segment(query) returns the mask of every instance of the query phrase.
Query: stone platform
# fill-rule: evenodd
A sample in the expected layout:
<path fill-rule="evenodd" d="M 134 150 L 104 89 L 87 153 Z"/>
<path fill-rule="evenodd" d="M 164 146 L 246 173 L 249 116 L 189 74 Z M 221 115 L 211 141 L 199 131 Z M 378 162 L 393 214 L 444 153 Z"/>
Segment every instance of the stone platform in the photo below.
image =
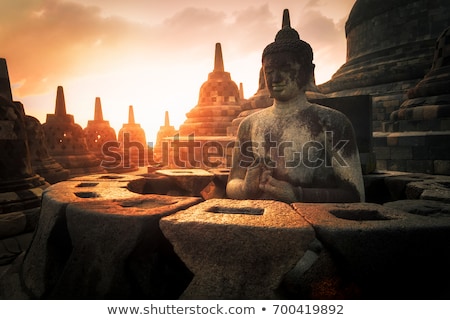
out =
<path fill-rule="evenodd" d="M 341 276 L 351 280 L 359 289 L 358 298 L 373 299 L 440 299 L 444 297 L 448 298 L 450 281 L 447 271 L 450 267 L 450 254 L 447 249 L 450 238 L 450 215 L 428 216 L 407 213 L 392 207 L 366 203 L 344 204 L 309 204 L 295 203 L 294 208 L 313 226 L 317 237 L 333 256 L 333 260 L 338 269 L 342 270 Z"/>
<path fill-rule="evenodd" d="M 211 193 L 209 184 L 198 197 L 161 194 L 167 191 L 158 179 L 148 179 L 144 170 L 138 175 L 101 174 L 76 178 L 53 185 L 44 191 L 40 220 L 34 235 L 26 233 L 1 244 L 18 258 L 0 268 L 0 297 L 4 299 L 268 299 L 359 299 L 364 298 L 397 299 L 450 299 L 449 255 L 447 248 L 450 232 L 450 177 L 400 172 L 376 172 L 364 177 L 367 199 L 373 203 L 351 204 L 288 204 L 272 201 L 242 201 L 202 196 Z M 212 172 L 222 184 L 226 183 L 226 173 L 219 169 Z M 32 246 L 24 253 L 32 236 Z"/>
<path fill-rule="evenodd" d="M 142 177 L 132 176 L 98 175 L 59 183 L 48 188 L 43 196 L 42 215 L 31 246 L 23 259 L 23 263 L 20 271 L 21 285 L 12 292 L 6 292 L 13 287 L 11 283 L 2 284 L 3 295 L 14 299 L 14 296 L 44 299 L 84 299 L 177 298 L 189 281 L 190 273 L 173 253 L 171 246 L 163 236 L 159 229 L 158 224 L 161 217 L 176 212 L 199 202 L 201 198 L 189 197 L 174 197 L 154 194 L 142 195 L 127 190 L 127 183 Z"/>

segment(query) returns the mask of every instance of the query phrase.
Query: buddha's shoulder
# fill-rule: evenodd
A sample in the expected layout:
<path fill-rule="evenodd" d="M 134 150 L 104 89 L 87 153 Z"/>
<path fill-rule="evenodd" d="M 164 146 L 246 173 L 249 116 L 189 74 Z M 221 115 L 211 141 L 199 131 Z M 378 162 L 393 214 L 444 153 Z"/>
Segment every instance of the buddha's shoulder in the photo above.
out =
<path fill-rule="evenodd" d="M 243 119 L 240 125 L 244 125 L 249 126 L 256 123 L 264 122 L 271 118 L 272 118 L 272 113 L 271 108 L 273 107 L 269 107 L 262 109 L 250 114 Z"/>
<path fill-rule="evenodd" d="M 327 106 L 322 105 L 318 104 L 311 104 L 309 108 L 308 107 L 308 112 L 316 113 L 318 117 L 336 123 L 336 122 L 341 123 L 343 124 L 341 125 L 346 125 L 350 124 L 350 122 L 348 118 L 345 114 L 340 111 Z"/>

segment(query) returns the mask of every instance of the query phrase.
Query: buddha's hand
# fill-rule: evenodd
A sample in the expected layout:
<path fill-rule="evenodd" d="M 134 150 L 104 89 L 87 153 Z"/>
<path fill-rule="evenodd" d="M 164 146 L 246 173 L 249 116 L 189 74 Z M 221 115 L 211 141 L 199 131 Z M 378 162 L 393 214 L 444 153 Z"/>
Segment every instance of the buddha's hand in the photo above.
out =
<path fill-rule="evenodd" d="M 261 182 L 259 188 L 267 195 L 271 198 L 275 200 L 283 201 L 284 202 L 291 203 L 299 201 L 299 190 L 296 190 L 301 187 L 295 187 L 288 182 L 276 179 L 271 176 L 269 171 L 263 172 Z"/>
<path fill-rule="evenodd" d="M 263 171 L 263 165 L 259 160 L 255 160 L 252 165 L 247 168 L 246 175 L 244 179 L 243 190 L 247 197 L 251 198 L 255 198 L 256 197 L 260 194 L 260 190 L 259 187 L 261 179 L 261 175 Z"/>

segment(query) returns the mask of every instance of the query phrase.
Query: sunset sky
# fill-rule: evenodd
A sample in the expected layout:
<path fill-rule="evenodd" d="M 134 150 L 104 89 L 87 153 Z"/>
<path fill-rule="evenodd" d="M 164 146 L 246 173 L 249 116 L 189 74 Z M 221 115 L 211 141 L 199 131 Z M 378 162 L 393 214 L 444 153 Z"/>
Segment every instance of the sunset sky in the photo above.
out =
<path fill-rule="evenodd" d="M 104 118 L 118 131 L 127 120 L 129 105 L 133 105 L 136 121 L 145 129 L 148 141 L 154 141 L 158 130 L 164 121 L 164 111 L 169 110 L 171 122 L 177 129 L 185 119 L 185 114 L 197 104 L 199 88 L 213 69 L 215 42 L 221 42 L 225 68 L 237 84 L 243 82 L 245 98 L 251 97 L 256 92 L 262 51 L 273 39 L 281 26 L 283 8 L 290 9 L 291 24 L 299 33 L 301 38 L 311 44 L 315 57 L 317 85 L 326 81 L 345 62 L 346 48 L 344 25 L 355 0 L 252 0 L 248 1 L 236 0 L 164 0 L 0 0 L 0 57 L 6 58 L 12 86 L 14 100 L 23 102 L 27 114 L 34 116 L 44 123 L 48 112 L 53 114 L 57 87 L 62 84 L 65 93 L 67 112 L 75 116 L 75 122 L 85 127 L 88 120 L 93 119 L 95 97 L 101 97 Z"/>

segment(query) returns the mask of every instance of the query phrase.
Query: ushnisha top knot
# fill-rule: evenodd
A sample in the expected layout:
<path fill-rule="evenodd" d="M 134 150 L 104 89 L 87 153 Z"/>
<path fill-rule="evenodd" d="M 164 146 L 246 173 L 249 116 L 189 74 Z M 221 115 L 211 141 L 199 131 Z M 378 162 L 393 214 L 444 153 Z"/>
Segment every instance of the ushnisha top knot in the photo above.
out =
<path fill-rule="evenodd" d="M 313 54 L 311 46 L 306 42 L 300 39 L 300 37 L 297 31 L 291 27 L 289 13 L 288 9 L 284 9 L 283 15 L 282 28 L 278 32 L 275 38 L 275 41 L 268 45 L 264 50 L 262 56 L 263 60 L 266 55 L 271 54 L 283 52 L 292 52 L 297 56 L 301 56 L 304 58 L 302 60 L 312 63 L 313 58 Z"/>

